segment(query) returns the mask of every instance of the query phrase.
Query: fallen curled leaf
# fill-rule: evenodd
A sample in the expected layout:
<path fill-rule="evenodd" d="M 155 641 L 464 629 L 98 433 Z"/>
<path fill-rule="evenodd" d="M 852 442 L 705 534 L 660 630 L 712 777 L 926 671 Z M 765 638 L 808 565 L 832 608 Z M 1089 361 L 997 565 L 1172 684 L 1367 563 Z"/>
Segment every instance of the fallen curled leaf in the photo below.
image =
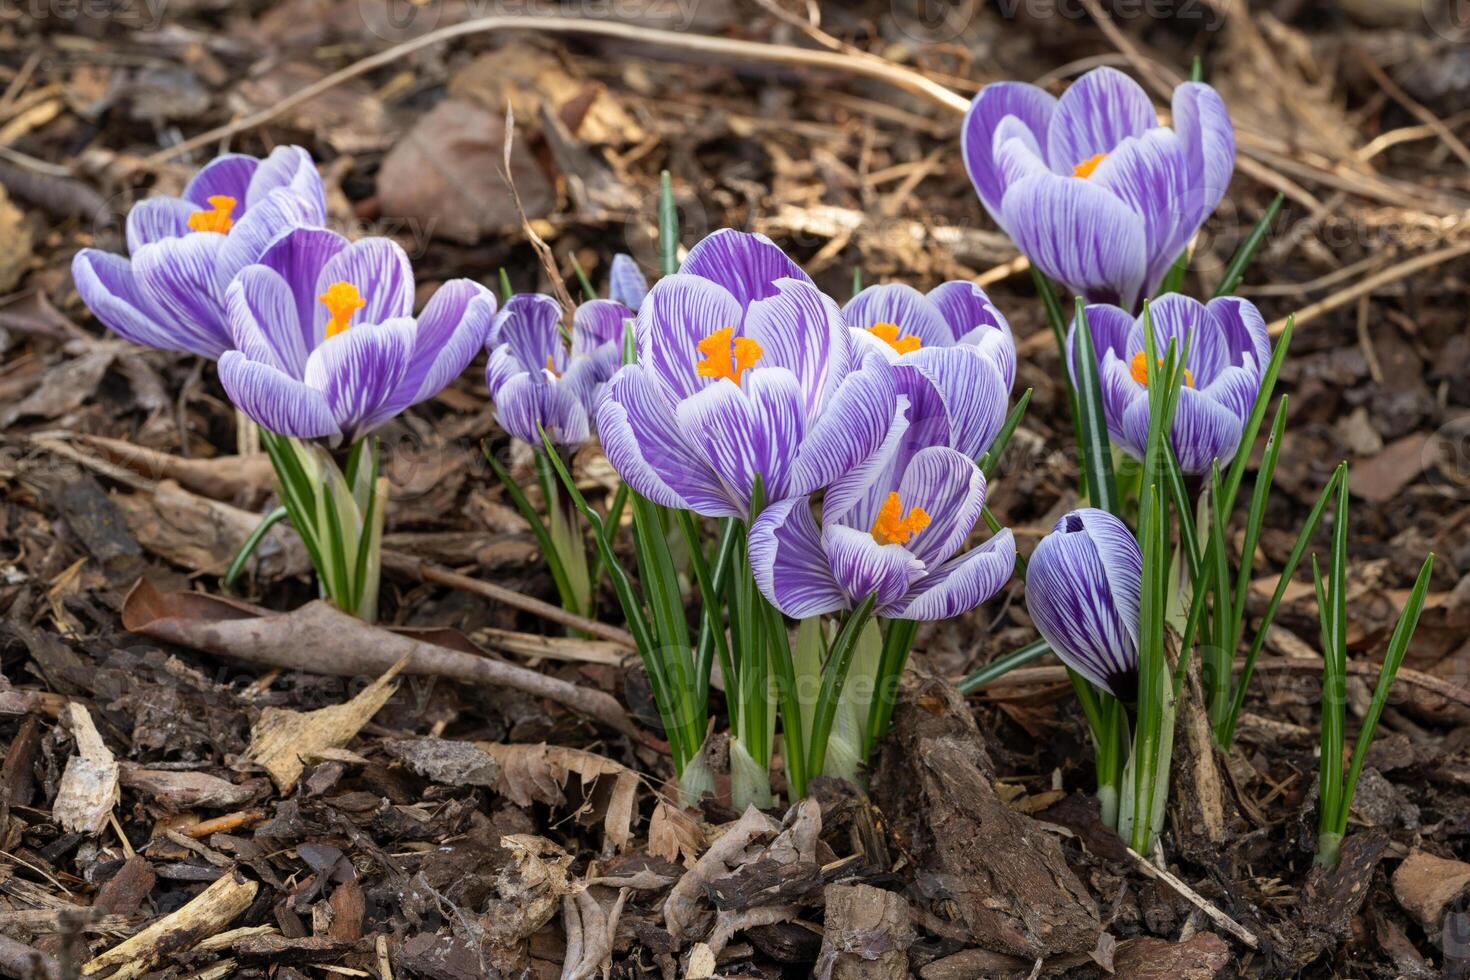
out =
<path fill-rule="evenodd" d="M 498 763 L 500 768 L 497 791 L 519 806 L 528 806 L 534 802 L 558 805 L 565 802 L 564 789 L 571 774 L 579 775 L 584 790 L 603 777 L 611 777 L 613 781 L 603 818 L 603 826 L 609 840 L 621 851 L 630 840 L 638 776 L 626 767 L 610 759 L 583 750 L 551 745 L 512 745 L 496 743 L 475 743 Z"/>
<path fill-rule="evenodd" d="M 115 499 L 126 513 L 129 527 L 144 549 L 192 571 L 222 575 L 239 550 L 261 522 L 261 515 L 192 493 L 171 480 L 164 480 L 150 491 L 115 495 Z M 298 536 L 283 521 L 272 528 L 258 545 L 251 560 L 258 576 L 266 582 L 311 571 L 308 553 Z"/>
<path fill-rule="evenodd" d="M 240 806 L 257 797 L 265 784 L 264 780 L 248 780 L 239 784 L 202 772 L 155 770 L 132 764 L 124 763 L 121 770 L 121 785 L 125 788 L 147 795 L 166 810 L 179 811 L 201 808 L 226 809 Z"/>
<path fill-rule="evenodd" d="M 209 458 L 183 458 L 121 440 L 86 434 L 75 434 L 73 440 L 98 452 L 102 457 L 143 477 L 154 480 L 170 479 L 189 490 L 220 501 L 261 500 L 272 488 L 275 478 L 268 454 L 228 455 Z"/>

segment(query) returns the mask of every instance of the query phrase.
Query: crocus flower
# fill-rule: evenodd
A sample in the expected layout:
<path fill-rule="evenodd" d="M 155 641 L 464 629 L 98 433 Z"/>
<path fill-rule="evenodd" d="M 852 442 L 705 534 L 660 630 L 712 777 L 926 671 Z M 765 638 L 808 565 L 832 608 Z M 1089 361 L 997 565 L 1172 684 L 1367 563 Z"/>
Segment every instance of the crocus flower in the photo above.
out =
<path fill-rule="evenodd" d="M 615 300 L 594 300 L 581 304 L 574 313 L 570 352 L 560 336 L 561 305 L 553 297 L 537 294 L 513 295 L 496 319 L 488 345 L 491 351 L 486 377 L 500 424 L 512 437 L 540 446 L 542 427 L 559 446 L 576 447 L 590 438 L 589 414 L 599 385 L 607 381 L 620 364 L 625 323 L 634 313 Z"/>
<path fill-rule="evenodd" d="M 460 374 L 483 345 L 497 309 L 494 294 L 470 279 L 451 280 L 438 289 L 417 318 L 412 315 L 415 287 L 408 257 L 394 241 L 376 236 L 353 242 L 322 228 L 297 228 L 279 237 L 254 263 L 241 271 L 225 293 L 233 347 L 219 360 L 219 377 L 230 399 L 249 417 L 275 434 L 351 444 L 411 405 L 433 397 Z"/>
<path fill-rule="evenodd" d="M 612 260 L 609 273 L 609 298 L 622 304 L 634 312 L 638 310 L 648 291 L 647 280 L 633 258 L 625 253 L 616 253 Z"/>
<path fill-rule="evenodd" d="M 764 509 L 752 525 L 749 537 L 749 559 L 758 587 L 770 602 L 792 618 L 807 618 L 854 606 L 875 594 L 874 613 L 883 617 L 916 620 L 942 620 L 970 610 L 996 593 L 1011 577 L 1016 551 L 1011 531 L 1004 529 L 977 548 L 958 554 L 982 514 L 986 489 L 984 476 L 971 459 L 946 447 L 931 447 L 918 452 L 874 512 L 858 505 L 836 513 L 827 505 L 819 527 L 807 497 L 788 499 Z"/>
<path fill-rule="evenodd" d="M 886 437 L 899 409 L 892 369 L 878 357 L 855 364 L 852 339 L 837 304 L 819 292 L 808 276 L 765 236 L 723 230 L 708 236 L 691 250 L 679 274 L 659 279 L 640 307 L 635 325 L 639 362 L 619 368 L 597 405 L 597 426 L 606 456 L 630 487 L 658 503 L 711 516 L 747 516 L 758 477 L 767 503 L 810 493 L 865 462 Z"/>
<path fill-rule="evenodd" d="M 1225 193 L 1234 168 L 1234 132 L 1222 98 L 1208 85 L 1191 81 L 1176 88 L 1172 102 L 1172 128 L 1161 126 L 1150 98 L 1135 81 L 1113 68 L 1101 67 L 1084 74 L 1058 99 L 1034 85 L 1016 82 L 991 83 L 977 95 L 966 116 L 962 145 L 967 170 L 986 209 L 1038 268 L 1089 301 L 1111 303 L 1132 309 L 1154 290 Z"/>
<path fill-rule="evenodd" d="M 1171 431 L 1171 442 L 1183 472 L 1206 473 L 1217 458 L 1223 466 L 1235 455 L 1272 351 L 1266 323 L 1253 303 L 1237 297 L 1220 297 L 1205 304 L 1178 294 L 1167 294 L 1149 304 L 1157 358 L 1162 358 L 1172 338 L 1185 356 L 1185 377 Z M 1092 334 L 1109 434 L 1114 442 L 1140 459 L 1146 451 L 1149 414 L 1143 316 L 1136 317 L 1114 306 L 1094 305 L 1085 308 Z M 1076 379 L 1075 323 L 1068 336 L 1069 364 Z"/>
<path fill-rule="evenodd" d="M 1117 518 L 1102 509 L 1082 508 L 1066 514 L 1036 547 L 1027 566 L 1026 605 L 1041 634 L 1062 662 L 1097 686 L 1128 702 L 1136 698 L 1142 555 L 1132 532 Z"/>
<path fill-rule="evenodd" d="M 226 308 L 226 291 L 237 272 L 258 260 L 273 240 L 292 227 L 323 224 L 326 211 L 321 179 L 309 154 L 298 146 L 279 147 L 263 160 L 243 154 L 224 154 L 206 165 L 190 180 L 181 197 L 158 196 L 139 202 L 129 213 L 125 229 L 131 259 L 94 249 L 84 249 L 73 258 L 73 277 L 81 297 L 100 320 L 119 335 L 141 345 L 217 358 L 233 346 Z"/>

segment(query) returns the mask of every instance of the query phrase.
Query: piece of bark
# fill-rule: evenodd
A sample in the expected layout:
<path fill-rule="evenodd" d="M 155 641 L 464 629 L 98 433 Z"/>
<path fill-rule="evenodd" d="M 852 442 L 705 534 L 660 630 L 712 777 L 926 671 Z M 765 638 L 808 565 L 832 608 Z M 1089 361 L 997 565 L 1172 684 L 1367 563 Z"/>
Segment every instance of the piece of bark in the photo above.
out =
<path fill-rule="evenodd" d="M 1170 814 L 1182 854 L 1205 864 L 1215 856 L 1240 818 L 1226 787 L 1221 762 L 1215 746 L 1200 679 L 1200 658 L 1192 657 L 1189 662 L 1184 692 L 1177 707 L 1177 731 L 1171 776 L 1174 795 L 1171 801 Z"/>
<path fill-rule="evenodd" d="M 123 787 L 142 793 L 150 797 L 165 810 L 176 812 L 201 808 L 225 809 L 238 807 L 262 795 L 265 780 L 251 780 L 238 784 L 207 773 L 150 769 L 125 762 L 120 769 L 120 780 Z"/>
<path fill-rule="evenodd" d="M 1439 936 L 1444 910 L 1470 889 L 1470 863 L 1442 858 L 1415 848 L 1392 875 L 1392 887 L 1398 903 L 1416 918 L 1429 936 Z"/>
<path fill-rule="evenodd" d="M 816 976 L 833 980 L 903 980 L 909 976 L 907 949 L 915 941 L 909 906 L 902 895 L 864 884 L 830 885 L 825 890 L 825 923 L 822 949 L 817 962 Z"/>
<path fill-rule="evenodd" d="M 29 806 L 34 802 L 35 788 L 33 772 L 41 747 L 41 728 L 39 719 L 31 715 L 22 722 L 7 750 L 0 773 L 0 797 L 6 810 L 12 806 Z"/>
<path fill-rule="evenodd" d="M 244 879 L 233 873 L 226 873 L 184 906 L 150 925 L 135 935 L 84 964 L 81 971 L 84 976 L 93 976 L 115 968 L 116 972 L 106 974 L 108 980 L 128 980 L 142 975 L 167 955 L 191 948 L 201 940 L 220 932 L 251 905 L 259 886 L 257 882 Z"/>
<path fill-rule="evenodd" d="M 1144 936 L 1119 944 L 1114 959 L 1113 976 L 1130 980 L 1214 980 L 1222 975 L 1231 962 L 1230 949 L 1223 939 L 1211 932 L 1199 932 L 1184 942 L 1174 943 L 1153 937 Z"/>
<path fill-rule="evenodd" d="M 470 742 L 432 738 L 387 740 L 381 743 L 382 748 L 416 774 L 438 783 L 454 786 L 478 786 L 495 789 L 501 775 L 501 768 L 494 756 Z"/>
<path fill-rule="evenodd" d="M 372 626 L 321 601 L 313 601 L 288 614 L 269 614 L 247 605 L 191 592 L 164 594 L 146 580 L 140 580 L 124 601 L 122 620 L 125 629 L 227 658 L 262 666 L 350 677 L 377 676 L 407 656 L 406 674 L 448 677 L 469 684 L 508 688 L 532 696 L 554 701 L 632 737 L 640 734 L 624 709 L 612 696 L 515 665 Z"/>
<path fill-rule="evenodd" d="M 62 980 L 63 974 L 59 961 L 55 957 L 0 934 L 0 975 L 18 980 Z"/>
<path fill-rule="evenodd" d="M 1335 946 L 1351 932 L 1352 925 L 1371 889 L 1374 872 L 1388 845 L 1387 835 L 1378 829 L 1349 835 L 1341 844 L 1338 867 L 1331 869 L 1314 867 L 1309 875 L 1297 913 L 1290 924 L 1297 934 L 1289 949 L 1283 950 L 1297 969 L 1304 967 Z"/>
<path fill-rule="evenodd" d="M 97 730 L 87 709 L 79 703 L 71 702 L 63 710 L 63 716 L 71 731 L 76 744 L 76 751 L 68 761 L 52 809 L 53 816 L 66 831 L 95 835 L 108 822 L 108 818 L 119 799 L 119 767 Z"/>
<path fill-rule="evenodd" d="M 115 874 L 99 888 L 94 899 L 93 907 L 103 912 L 126 915 L 136 912 L 155 885 L 157 878 L 144 857 L 136 854 L 124 862 Z"/>
<path fill-rule="evenodd" d="M 270 491 L 274 483 L 274 472 L 268 453 L 200 458 L 183 458 L 124 441 L 89 434 L 75 434 L 72 438 L 78 443 L 96 450 L 105 458 L 151 480 L 171 479 L 190 491 L 221 501 L 248 500 L 256 503 Z"/>
<path fill-rule="evenodd" d="M 335 961 L 350 953 L 366 951 L 370 946 L 363 940 L 341 940 L 326 936 L 308 936 L 297 938 L 264 934 L 241 937 L 230 946 L 235 954 L 242 959 L 265 959 L 274 964 L 299 964 Z"/>
<path fill-rule="evenodd" d="M 360 939 L 363 934 L 363 919 L 366 909 L 364 892 L 356 879 L 351 879 L 334 888 L 329 901 L 332 911 L 332 919 L 326 934 L 333 939 L 348 941 Z"/>
<path fill-rule="evenodd" d="M 400 660 L 348 702 L 304 713 L 271 707 L 264 708 L 245 755 L 265 768 L 283 794 L 291 793 L 305 768 L 304 758 L 319 750 L 344 747 L 394 694 L 398 688 L 392 681 L 402 669 L 405 661 Z"/>
<path fill-rule="evenodd" d="M 953 909 L 979 946 L 1028 959 L 1094 951 L 1102 927 L 1094 901 L 1065 861 L 1058 841 L 1036 821 L 1005 806 L 993 788 L 993 766 L 965 701 L 952 685 L 915 664 L 902 681 L 892 732 L 882 747 L 875 785 L 877 804 L 890 820 L 894 836 L 939 886 L 932 900 Z"/>
<path fill-rule="evenodd" d="M 987 980 L 1022 980 L 1033 975 L 1033 961 L 983 949 L 973 948 L 963 950 L 926 964 L 918 971 L 922 980 L 972 980 L 977 977 L 983 977 Z"/>

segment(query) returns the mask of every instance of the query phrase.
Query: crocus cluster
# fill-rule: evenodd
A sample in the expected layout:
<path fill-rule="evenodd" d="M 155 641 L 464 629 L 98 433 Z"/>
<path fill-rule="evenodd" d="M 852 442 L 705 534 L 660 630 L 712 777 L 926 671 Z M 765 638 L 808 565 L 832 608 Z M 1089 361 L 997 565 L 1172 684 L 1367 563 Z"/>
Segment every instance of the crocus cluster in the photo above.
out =
<path fill-rule="evenodd" d="M 941 619 L 973 607 L 997 591 L 1010 574 L 1015 554 L 1009 533 L 996 536 L 983 548 L 957 556 L 981 514 L 985 482 L 973 461 L 1003 423 L 1015 356 L 1007 324 L 977 287 L 953 282 L 926 297 L 902 286 L 868 289 L 842 310 L 765 236 L 721 230 L 692 248 L 679 274 L 663 278 L 649 293 L 636 318 L 638 362 L 621 368 L 608 385 L 596 415 L 608 459 L 634 490 L 666 506 L 750 520 L 751 568 L 767 600 L 790 615 L 804 617 L 850 607 L 873 594 L 878 614 L 896 618 Z M 813 498 L 823 493 L 821 525 L 813 514 Z"/>
<path fill-rule="evenodd" d="M 1089 301 L 1119 305 L 1133 312 L 1155 289 L 1226 192 L 1234 167 L 1234 133 L 1224 102 L 1212 87 L 1195 81 L 1178 86 L 1172 98 L 1172 127 L 1161 126 L 1149 96 L 1135 81 L 1113 68 L 1101 67 L 1084 74 L 1058 99 L 1037 86 L 1016 82 L 990 83 L 977 95 L 965 119 L 962 149 L 966 166 L 984 207 L 1039 269 Z"/>

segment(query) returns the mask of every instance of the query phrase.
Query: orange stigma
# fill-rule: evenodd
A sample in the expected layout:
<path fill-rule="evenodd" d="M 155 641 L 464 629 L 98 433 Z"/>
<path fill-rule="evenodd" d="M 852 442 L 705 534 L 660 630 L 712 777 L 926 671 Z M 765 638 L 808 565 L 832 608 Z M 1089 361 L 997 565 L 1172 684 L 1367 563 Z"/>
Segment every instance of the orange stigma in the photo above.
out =
<path fill-rule="evenodd" d="M 546 360 L 545 368 L 546 372 L 554 378 L 561 378 L 561 373 L 555 370 L 554 358 L 554 354 L 548 354 Z"/>
<path fill-rule="evenodd" d="M 899 354 L 904 354 L 921 349 L 921 339 L 915 335 L 909 334 L 901 335 L 899 327 L 895 324 L 879 322 L 868 328 L 868 332 L 886 343 Z"/>
<path fill-rule="evenodd" d="M 931 518 L 923 509 L 914 506 L 904 517 L 899 494 L 895 492 L 890 492 L 880 509 L 871 531 L 874 538 L 881 544 L 907 544 L 913 535 L 921 531 L 930 524 Z"/>
<path fill-rule="evenodd" d="M 1146 353 L 1140 350 L 1133 358 L 1130 365 L 1130 372 L 1133 379 L 1141 385 L 1147 386 L 1148 380 L 1148 375 Z M 1194 388 L 1192 374 L 1188 368 L 1184 368 L 1184 383 L 1186 387 Z M 1163 358 L 1156 358 L 1157 364 L 1160 369 L 1164 366 Z"/>
<path fill-rule="evenodd" d="M 751 368 L 763 354 L 761 346 L 753 339 L 733 336 L 734 327 L 725 327 L 713 333 L 698 343 L 697 348 L 704 358 L 695 365 L 698 376 L 716 379 L 728 379 L 738 385 L 743 372 Z"/>
<path fill-rule="evenodd" d="M 330 317 L 326 325 L 325 337 L 329 339 L 347 330 L 351 318 L 356 311 L 365 307 L 366 303 L 355 286 L 345 281 L 340 281 L 331 285 L 318 299 L 327 307 Z"/>
<path fill-rule="evenodd" d="M 227 233 L 233 226 L 232 214 L 237 202 L 235 198 L 224 195 L 212 195 L 206 199 L 212 210 L 199 210 L 189 215 L 187 222 L 189 229 L 198 232 Z"/>
<path fill-rule="evenodd" d="M 1090 177 L 1095 170 L 1108 155 L 1105 153 L 1099 153 L 1073 166 L 1074 168 L 1074 176 L 1083 179 Z"/>

